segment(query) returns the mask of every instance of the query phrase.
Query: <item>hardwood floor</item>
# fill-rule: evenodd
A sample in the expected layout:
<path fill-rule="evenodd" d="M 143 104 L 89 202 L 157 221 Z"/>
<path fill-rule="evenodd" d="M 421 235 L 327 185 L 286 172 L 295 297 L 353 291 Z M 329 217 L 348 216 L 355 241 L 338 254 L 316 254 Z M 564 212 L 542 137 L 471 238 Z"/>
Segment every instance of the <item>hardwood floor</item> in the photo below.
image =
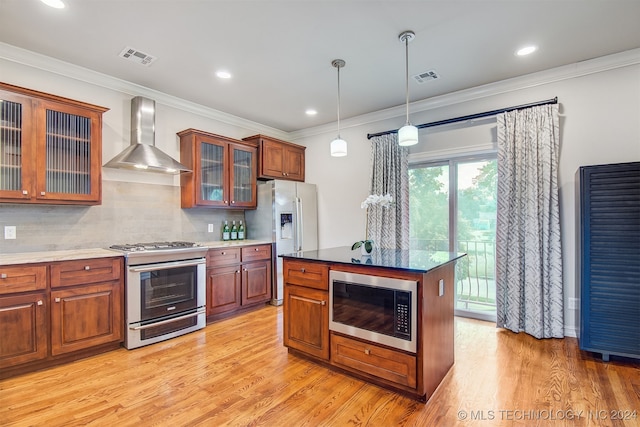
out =
<path fill-rule="evenodd" d="M 640 363 L 631 359 L 616 359 L 604 364 L 597 355 L 578 351 L 576 339 L 537 340 L 530 336 L 496 329 L 492 323 L 456 318 L 456 363 L 434 396 L 425 404 L 350 377 L 289 354 L 282 344 L 282 307 L 269 307 L 209 325 L 203 330 L 165 342 L 130 351 L 124 348 L 63 366 L 0 381 L 0 426 L 221 426 L 401 426 L 640 426 Z"/>

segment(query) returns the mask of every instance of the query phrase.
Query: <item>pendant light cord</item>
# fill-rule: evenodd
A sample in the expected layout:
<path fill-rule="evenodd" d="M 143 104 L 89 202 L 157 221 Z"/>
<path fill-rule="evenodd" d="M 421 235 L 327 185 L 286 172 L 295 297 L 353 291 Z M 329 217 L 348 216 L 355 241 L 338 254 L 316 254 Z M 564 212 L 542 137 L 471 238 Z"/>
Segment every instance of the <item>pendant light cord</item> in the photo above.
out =
<path fill-rule="evenodd" d="M 405 89 L 406 95 L 406 124 L 408 125 L 410 124 L 409 119 L 409 90 L 408 67 L 409 63 L 408 56 L 408 45 L 409 39 L 408 35 L 406 36 L 405 37 L 405 59 L 406 81 L 406 85 Z"/>
<path fill-rule="evenodd" d="M 337 104 L 337 115 L 338 135 L 339 140 L 340 138 L 340 87 L 340 70 L 341 66 L 339 65 L 335 68 L 337 68 L 337 85 L 338 89 Z"/>

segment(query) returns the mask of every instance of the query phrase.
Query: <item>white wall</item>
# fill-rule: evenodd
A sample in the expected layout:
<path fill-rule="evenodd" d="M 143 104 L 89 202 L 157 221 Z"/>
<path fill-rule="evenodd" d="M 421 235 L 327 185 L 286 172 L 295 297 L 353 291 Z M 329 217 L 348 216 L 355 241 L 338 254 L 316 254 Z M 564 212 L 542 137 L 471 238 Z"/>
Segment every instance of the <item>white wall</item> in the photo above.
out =
<path fill-rule="evenodd" d="M 559 171 L 565 298 L 565 334 L 575 337 L 576 311 L 566 309 L 568 298 L 576 297 L 575 192 L 575 173 L 579 166 L 585 165 L 636 161 L 640 161 L 640 53 L 637 49 L 629 55 L 595 60 L 578 66 L 549 71 L 477 89 L 466 94 L 452 94 L 449 104 L 445 96 L 431 102 L 442 105 L 411 114 L 413 124 L 425 123 L 549 99 L 557 96 L 560 104 L 561 149 Z M 312 129 L 296 134 L 296 142 L 307 145 L 307 180 L 318 184 L 320 198 L 319 203 L 320 247 L 328 247 L 350 245 L 363 237 L 365 215 L 359 204 L 368 194 L 370 158 L 367 134 L 398 128 L 404 124 L 401 108 L 397 109 L 398 117 L 377 120 L 364 117 L 344 121 L 341 135 L 348 143 L 349 155 L 343 158 L 330 158 L 329 145 L 336 131 L 329 128 Z M 421 143 L 412 148 L 410 158 L 415 159 L 461 154 L 465 146 L 471 151 L 489 148 L 495 145 L 495 123 L 482 120 L 475 124 L 421 129 Z"/>

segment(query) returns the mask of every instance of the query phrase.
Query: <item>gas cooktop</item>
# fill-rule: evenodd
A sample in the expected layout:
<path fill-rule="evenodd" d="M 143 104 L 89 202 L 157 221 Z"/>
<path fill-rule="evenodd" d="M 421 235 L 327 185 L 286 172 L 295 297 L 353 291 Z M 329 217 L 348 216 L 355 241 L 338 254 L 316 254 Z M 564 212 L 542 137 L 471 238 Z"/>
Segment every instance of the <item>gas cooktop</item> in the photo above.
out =
<path fill-rule="evenodd" d="M 127 252 L 156 251 L 154 250 L 170 250 L 175 249 L 199 247 L 198 243 L 181 241 L 166 241 L 164 242 L 152 242 L 144 243 L 122 244 L 118 244 L 110 246 L 109 249 Z"/>

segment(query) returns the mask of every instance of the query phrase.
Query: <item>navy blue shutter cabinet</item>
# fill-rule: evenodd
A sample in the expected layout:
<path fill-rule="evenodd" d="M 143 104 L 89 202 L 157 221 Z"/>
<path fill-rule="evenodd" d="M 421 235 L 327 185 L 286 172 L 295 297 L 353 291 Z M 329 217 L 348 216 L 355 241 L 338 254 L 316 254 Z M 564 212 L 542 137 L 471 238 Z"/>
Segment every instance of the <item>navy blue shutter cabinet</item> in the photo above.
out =
<path fill-rule="evenodd" d="M 578 228 L 577 259 L 578 288 L 580 293 L 580 320 L 579 343 L 581 350 L 601 353 L 603 361 L 608 361 L 610 355 L 640 358 L 640 162 L 625 163 L 579 167 L 576 178 L 577 224 Z"/>

